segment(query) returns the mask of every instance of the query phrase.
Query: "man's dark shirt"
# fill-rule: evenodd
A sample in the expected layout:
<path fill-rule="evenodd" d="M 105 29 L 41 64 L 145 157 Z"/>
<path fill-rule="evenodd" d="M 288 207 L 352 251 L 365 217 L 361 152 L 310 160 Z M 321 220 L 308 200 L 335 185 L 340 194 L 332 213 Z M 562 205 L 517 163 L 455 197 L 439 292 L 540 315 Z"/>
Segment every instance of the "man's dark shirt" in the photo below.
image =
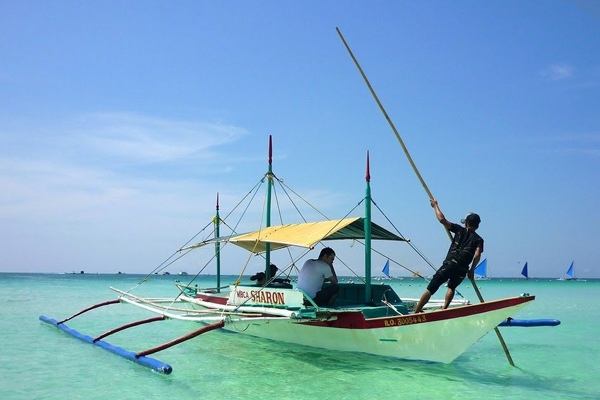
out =
<path fill-rule="evenodd" d="M 453 223 L 449 230 L 455 234 L 451 245 L 445 260 L 446 263 L 456 264 L 459 268 L 469 270 L 469 265 L 472 261 L 477 247 L 481 247 L 483 253 L 484 240 L 475 232 Z"/>

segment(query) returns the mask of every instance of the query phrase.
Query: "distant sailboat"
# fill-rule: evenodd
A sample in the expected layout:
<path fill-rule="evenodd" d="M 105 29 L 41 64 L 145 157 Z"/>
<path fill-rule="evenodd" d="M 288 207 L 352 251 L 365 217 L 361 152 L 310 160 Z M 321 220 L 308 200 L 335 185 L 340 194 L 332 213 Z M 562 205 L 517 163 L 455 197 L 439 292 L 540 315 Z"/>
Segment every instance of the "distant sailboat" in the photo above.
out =
<path fill-rule="evenodd" d="M 567 280 L 572 280 L 576 279 L 574 275 L 574 271 L 573 264 L 574 266 L 574 262 L 573 260 L 569 268 L 566 273 L 567 277 L 568 276 Z"/>
<path fill-rule="evenodd" d="M 528 274 L 528 266 L 527 262 L 526 262 L 521 272 L 521 274 L 526 278 L 524 279 L 529 279 Z"/>
<path fill-rule="evenodd" d="M 567 277 L 568 278 L 560 278 L 557 280 L 566 281 L 584 281 L 586 280 L 582 280 L 575 277 L 574 268 L 574 262 L 573 260 L 569 268 L 566 273 Z"/>
<path fill-rule="evenodd" d="M 389 259 L 388 259 L 382 270 L 383 273 L 386 277 L 390 278 L 389 271 Z"/>
<path fill-rule="evenodd" d="M 487 259 L 485 259 L 474 269 L 475 279 L 480 280 L 487 280 L 491 279 L 487 277 Z"/>

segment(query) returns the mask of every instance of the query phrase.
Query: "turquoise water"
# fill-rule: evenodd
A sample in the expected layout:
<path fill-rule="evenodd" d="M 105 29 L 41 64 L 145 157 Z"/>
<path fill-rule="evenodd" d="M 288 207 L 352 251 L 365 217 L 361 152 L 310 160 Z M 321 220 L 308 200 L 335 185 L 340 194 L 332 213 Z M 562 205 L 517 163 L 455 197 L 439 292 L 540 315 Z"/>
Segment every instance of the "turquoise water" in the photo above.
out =
<path fill-rule="evenodd" d="M 481 281 L 478 286 L 486 300 L 518 295 L 524 292 L 536 295 L 536 301 L 514 317 L 521 318 L 557 318 L 563 323 L 558 327 L 500 328 L 518 368 L 510 367 L 495 335 L 490 333 L 450 365 L 412 362 L 360 354 L 325 351 L 299 346 L 295 346 L 218 331 L 211 332 L 152 356 L 174 367 L 171 375 L 158 374 L 97 347 L 77 340 L 63 332 L 38 320 L 39 314 L 61 319 L 93 304 L 117 298 L 110 285 L 127 291 L 139 281 L 140 276 L 112 275 L 0 274 L 0 320 L 3 328 L 0 337 L 0 399 L 73 399 L 100 400 L 161 398 L 184 399 L 354 399 L 376 398 L 395 399 L 600 399 L 600 351 L 600 282 L 514 281 Z M 173 339 L 197 328 L 196 324 L 171 321 L 163 321 L 126 330 L 106 339 L 111 343 L 132 351 L 140 351 Z M 68 322 L 69 326 L 92 337 L 122 324 L 155 315 L 119 303 L 95 310 Z M 145 296 L 175 296 L 174 277 L 157 276 L 133 292 Z M 418 281 L 405 281 L 393 283 L 401 297 L 418 297 L 425 287 Z M 477 296 L 466 281 L 458 290 L 473 302 Z M 210 278 L 204 277 L 198 284 L 210 286 Z"/>

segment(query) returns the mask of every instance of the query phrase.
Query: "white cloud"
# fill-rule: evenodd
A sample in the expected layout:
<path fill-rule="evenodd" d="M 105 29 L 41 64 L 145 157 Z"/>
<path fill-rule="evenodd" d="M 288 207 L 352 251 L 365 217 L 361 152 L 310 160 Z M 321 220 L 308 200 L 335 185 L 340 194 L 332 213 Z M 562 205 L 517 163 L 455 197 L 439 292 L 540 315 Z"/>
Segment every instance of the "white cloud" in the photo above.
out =
<path fill-rule="evenodd" d="M 245 129 L 229 125 L 189 121 L 178 121 L 132 114 L 120 113 L 105 113 L 101 114 L 90 114 L 80 117 L 75 129 L 81 133 L 81 138 L 93 147 L 96 151 L 112 156 L 149 162 L 163 162 L 190 157 L 201 152 L 210 154 L 212 148 L 237 140 L 241 136 L 247 133 Z"/>
<path fill-rule="evenodd" d="M 0 217 L 42 223 L 68 222 L 99 219 L 109 211 L 125 214 L 138 208 L 145 203 L 160 204 L 175 184 L 169 186 L 149 180 L 141 180 L 105 171 L 48 161 L 6 159 L 0 159 L 0 184 L 4 189 L 0 195 Z"/>
<path fill-rule="evenodd" d="M 0 185 L 4 188 L 0 194 L 0 217 L 34 217 L 47 219 L 54 215 L 60 215 L 65 218 L 80 218 L 110 204 L 120 204 L 119 208 L 126 208 L 129 202 L 137 202 L 142 195 L 165 200 L 165 194 L 171 190 L 188 192 L 184 185 L 197 186 L 197 182 L 190 184 L 191 176 L 173 168 L 172 163 L 193 157 L 195 165 L 215 157 L 215 147 L 235 141 L 248 132 L 244 129 L 230 125 L 191 121 L 180 121 L 123 113 L 104 113 L 100 114 L 88 114 L 63 122 L 48 123 L 35 127 L 29 122 L 19 127 L 13 125 L 2 130 L 0 157 Z M 170 178 L 165 180 L 141 178 L 138 171 L 122 171 L 116 166 L 120 163 L 153 164 L 158 163 L 169 169 Z M 221 167 L 220 172 L 228 170 Z"/>
<path fill-rule="evenodd" d="M 266 159 L 249 154 L 246 143 L 234 143 L 247 133 L 243 128 L 222 124 L 171 120 L 138 115 L 113 113 L 109 114 L 90 114 L 60 122 L 34 125 L 33 121 L 0 125 L 0 212 L 0 252 L 6 256 L 0 270 L 46 270 L 55 271 L 76 269 L 107 270 L 117 267 L 114 260 L 121 258 L 132 265 L 152 263 L 184 243 L 197 229 L 210 222 L 214 212 L 216 191 L 220 192 L 222 218 L 228 214 L 250 187 L 261 178 L 250 171 L 256 165 L 259 176 L 264 170 L 259 167 Z M 325 191 L 311 193 L 306 197 L 334 207 L 343 197 Z M 245 216 L 260 214 L 264 197 L 261 190 Z M 246 171 L 239 174 L 226 173 L 242 163 Z M 242 230 L 256 229 L 260 218 L 246 218 L 257 221 L 250 226 L 237 227 Z M 243 206 L 231 217 L 238 219 Z M 294 208 L 284 201 L 281 207 Z M 33 244 L 37 247 L 35 252 L 28 251 Z M 218 166 L 218 174 L 209 173 Z M 227 151 L 218 150 L 224 144 Z"/>
<path fill-rule="evenodd" d="M 553 81 L 557 81 L 569 79 L 573 76 L 574 68 L 567 64 L 555 64 L 549 66 L 540 73 L 542 78 Z"/>

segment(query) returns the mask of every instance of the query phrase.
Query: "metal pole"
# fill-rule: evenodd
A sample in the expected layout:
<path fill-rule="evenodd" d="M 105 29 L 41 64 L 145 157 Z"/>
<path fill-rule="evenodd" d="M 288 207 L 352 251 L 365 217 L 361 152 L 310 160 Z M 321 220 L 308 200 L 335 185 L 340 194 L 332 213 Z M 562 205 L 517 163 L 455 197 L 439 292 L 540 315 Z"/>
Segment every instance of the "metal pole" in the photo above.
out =
<path fill-rule="evenodd" d="M 217 241 L 215 244 L 216 260 L 216 264 L 217 286 L 217 293 L 220 293 L 221 281 L 221 273 L 220 269 L 221 265 L 220 248 L 220 243 Z M 215 238 L 218 238 L 220 235 L 220 227 L 219 204 L 219 195 L 217 192 L 216 214 L 214 222 L 215 224 Z"/>
<path fill-rule="evenodd" d="M 272 166 L 272 137 L 273 136 L 269 135 L 269 152 L 267 182 L 267 195 L 266 218 L 266 227 L 271 227 L 271 197 L 273 181 Z M 268 241 L 266 244 L 265 260 L 266 264 L 265 271 L 266 283 L 271 279 L 270 256 L 271 245 Z"/>
<path fill-rule="evenodd" d="M 372 300 L 371 289 L 371 200 L 370 177 L 369 154 L 367 151 L 367 163 L 365 179 L 366 181 L 365 204 L 365 217 L 364 221 L 365 241 L 365 304 L 369 304 Z"/>

